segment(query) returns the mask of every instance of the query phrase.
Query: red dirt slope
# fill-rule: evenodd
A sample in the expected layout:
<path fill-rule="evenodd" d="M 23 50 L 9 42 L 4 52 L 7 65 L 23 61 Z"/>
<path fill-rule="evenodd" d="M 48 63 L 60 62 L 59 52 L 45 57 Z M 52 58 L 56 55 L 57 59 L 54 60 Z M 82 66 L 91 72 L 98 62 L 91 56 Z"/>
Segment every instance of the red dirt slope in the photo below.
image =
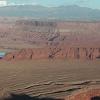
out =
<path fill-rule="evenodd" d="M 74 94 L 71 96 L 70 96 L 64 100 L 100 100 L 100 89 L 89 89 L 91 90 L 82 91 L 78 93 Z"/>

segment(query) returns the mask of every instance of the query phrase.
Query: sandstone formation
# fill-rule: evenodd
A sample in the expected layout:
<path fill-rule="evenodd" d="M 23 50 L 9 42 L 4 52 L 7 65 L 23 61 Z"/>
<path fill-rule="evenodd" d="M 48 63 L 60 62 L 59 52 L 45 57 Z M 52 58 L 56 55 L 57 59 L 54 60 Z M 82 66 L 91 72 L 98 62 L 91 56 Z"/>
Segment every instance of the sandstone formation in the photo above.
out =
<path fill-rule="evenodd" d="M 84 92 L 84 90 L 74 94 L 66 98 L 65 100 L 100 100 L 100 89 L 91 89 L 89 90 L 85 90 Z"/>
<path fill-rule="evenodd" d="M 44 59 L 48 58 L 57 59 L 81 59 L 99 59 L 100 57 L 100 22 L 85 22 L 77 21 L 79 22 L 72 21 L 74 22 L 68 21 L 64 21 L 66 22 L 60 21 L 34 21 L 33 19 L 17 18 L 0 18 L 0 48 L 2 48 L 1 51 L 7 51 L 7 53 L 4 59 L 17 59 Z M 32 49 L 27 49 L 30 48 Z"/>
<path fill-rule="evenodd" d="M 6 54 L 6 56 L 2 59 L 9 60 L 19 60 L 34 59 L 90 59 L 88 60 L 100 59 L 100 48 L 86 48 L 70 47 L 61 47 L 63 48 L 59 47 L 54 48 L 56 47 L 48 47 L 46 48 L 41 48 L 27 49 L 23 49 L 19 51 L 13 52 Z"/>
<path fill-rule="evenodd" d="M 42 48 L 45 46 L 52 46 L 65 45 L 73 47 L 73 46 L 82 47 L 96 47 L 100 46 L 100 22 L 85 22 L 77 21 L 79 22 L 71 21 L 64 21 L 66 22 L 60 21 L 34 21 L 33 19 L 17 18 L 0 18 L 0 48 L 5 48 L 3 49 L 14 51 L 12 50 L 27 48 L 41 47 Z"/>

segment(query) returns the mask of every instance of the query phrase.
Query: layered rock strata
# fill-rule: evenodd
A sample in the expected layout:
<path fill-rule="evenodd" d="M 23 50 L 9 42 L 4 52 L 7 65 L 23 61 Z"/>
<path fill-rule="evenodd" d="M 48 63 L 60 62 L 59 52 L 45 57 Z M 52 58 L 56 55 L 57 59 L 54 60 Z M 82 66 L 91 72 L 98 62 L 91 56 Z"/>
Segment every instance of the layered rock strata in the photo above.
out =
<path fill-rule="evenodd" d="M 8 60 L 19 60 L 34 59 L 90 59 L 88 60 L 100 59 L 100 48 L 88 48 L 82 47 L 84 48 L 80 47 L 81 48 L 75 47 L 62 47 L 64 48 L 56 47 L 50 47 L 45 48 L 41 48 L 27 49 L 23 49 L 19 51 L 15 52 L 7 53 L 3 59 Z"/>

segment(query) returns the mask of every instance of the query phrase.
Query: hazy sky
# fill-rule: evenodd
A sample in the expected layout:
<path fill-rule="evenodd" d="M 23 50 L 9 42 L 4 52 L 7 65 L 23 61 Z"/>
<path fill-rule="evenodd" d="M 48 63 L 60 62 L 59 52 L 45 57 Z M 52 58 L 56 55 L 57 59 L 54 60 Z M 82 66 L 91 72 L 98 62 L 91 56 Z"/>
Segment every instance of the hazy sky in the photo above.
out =
<path fill-rule="evenodd" d="M 92 8 L 96 8 L 100 9 L 100 0 L 8 0 L 8 3 L 11 4 L 35 4 L 47 6 L 53 6 L 66 5 L 78 5 Z"/>

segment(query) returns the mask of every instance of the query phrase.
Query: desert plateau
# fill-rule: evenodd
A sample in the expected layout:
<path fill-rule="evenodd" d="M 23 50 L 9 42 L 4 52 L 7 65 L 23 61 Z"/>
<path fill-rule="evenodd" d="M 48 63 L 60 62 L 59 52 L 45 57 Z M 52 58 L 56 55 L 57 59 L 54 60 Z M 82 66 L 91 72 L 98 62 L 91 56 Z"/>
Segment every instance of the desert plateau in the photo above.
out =
<path fill-rule="evenodd" d="M 29 2 L 25 0 L 19 1 L 12 0 L 13 2 L 9 0 L 0 0 L 0 100 L 100 100 L 100 9 L 95 9 L 86 7 L 82 7 L 78 5 L 58 6 L 50 7 L 38 5 L 30 5 L 31 0 Z M 22 1 L 27 3 L 22 3 Z"/>
<path fill-rule="evenodd" d="M 5 98 L 11 94 L 11 100 L 15 97 L 12 96 L 19 97 L 25 97 L 30 99 L 28 100 L 41 99 L 53 99 L 78 100 L 89 100 L 94 97 L 96 96 L 100 96 L 100 90 L 99 92 L 100 82 L 100 73 L 99 75 L 100 67 L 100 33 L 99 35 L 100 27 L 100 22 L 80 22 L 73 21 L 75 22 L 67 21 L 66 22 L 60 21 L 55 22 L 45 21 L 37 21 L 25 19 L 21 19 L 13 18 L 13 20 L 9 18 L 1 18 L 0 27 L 0 51 L 4 53 L 3 57 L 1 57 L 0 64 L 0 92 L 1 98 Z M 82 90 L 83 94 L 87 94 L 87 99 L 81 94 Z M 92 95 L 91 91 L 93 91 Z M 94 92 L 96 91 L 97 93 Z"/>

